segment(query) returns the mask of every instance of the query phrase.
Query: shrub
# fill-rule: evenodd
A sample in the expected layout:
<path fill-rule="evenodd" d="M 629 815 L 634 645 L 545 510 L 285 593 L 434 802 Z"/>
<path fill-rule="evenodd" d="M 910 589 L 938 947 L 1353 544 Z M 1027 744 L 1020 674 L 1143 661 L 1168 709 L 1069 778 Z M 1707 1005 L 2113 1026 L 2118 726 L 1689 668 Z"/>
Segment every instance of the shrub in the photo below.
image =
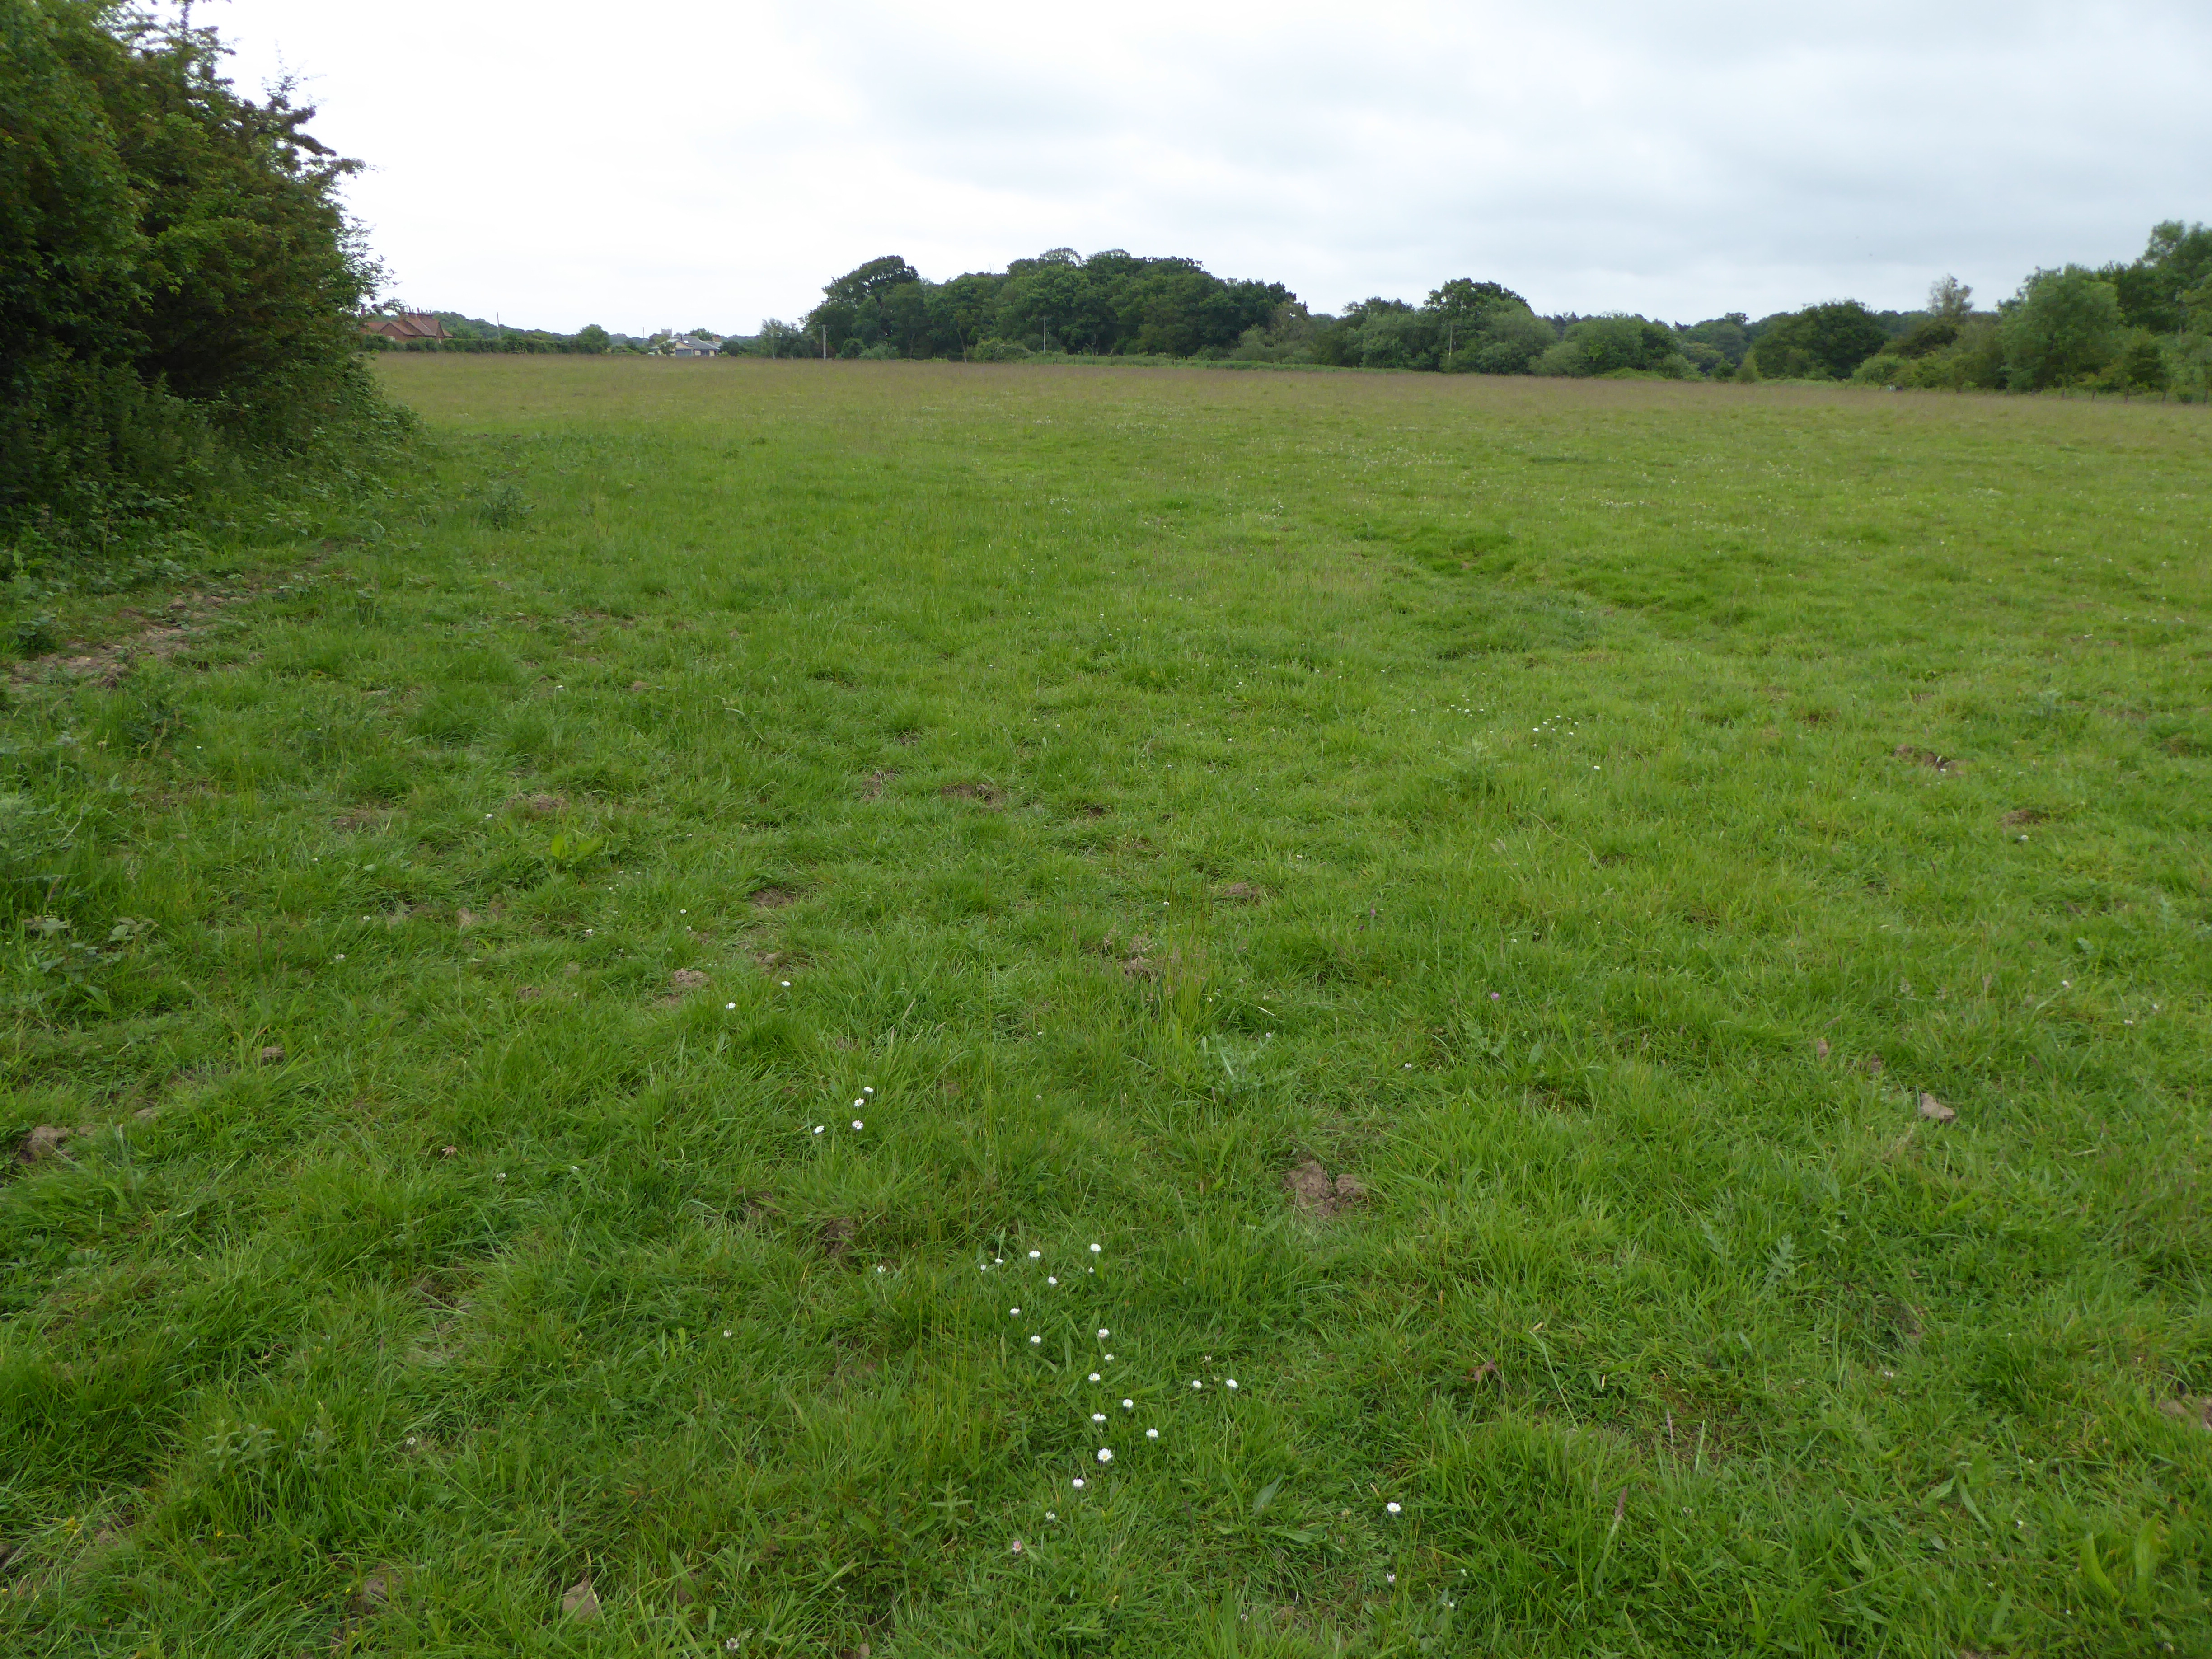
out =
<path fill-rule="evenodd" d="M 2123 331 L 2119 298 L 2113 284 L 2084 266 L 2069 265 L 2059 270 L 2035 271 L 2008 307 L 2001 329 L 2008 384 L 2020 390 L 2039 390 L 2080 381 L 2105 368 L 2118 353 Z"/>
<path fill-rule="evenodd" d="M 1617 314 L 1583 319 L 1570 325 L 1565 336 L 1534 361 L 1534 373 L 1548 375 L 1586 376 L 1607 374 L 1621 370 L 1650 371 L 1666 378 L 1686 378 L 1693 370 L 1678 349 L 1673 333 L 1663 325 L 1634 315 Z"/>
<path fill-rule="evenodd" d="M 1763 326 L 1751 351 L 1760 374 L 1768 378 L 1844 380 L 1852 374 L 1862 362 L 1884 348 L 1888 337 L 1880 321 L 1860 302 L 1837 300 L 1768 320 Z"/>
<path fill-rule="evenodd" d="M 278 91 L 259 104 L 240 99 L 220 76 L 213 32 L 159 27 L 111 0 L 0 0 L 0 529 L 93 524 L 121 514 L 158 513 L 199 488 L 225 464 L 270 454 L 297 455 L 334 439 L 385 428 L 392 420 L 359 356 L 356 317 L 376 276 L 337 199 L 337 185 L 353 168 L 301 131 L 314 112 Z"/>

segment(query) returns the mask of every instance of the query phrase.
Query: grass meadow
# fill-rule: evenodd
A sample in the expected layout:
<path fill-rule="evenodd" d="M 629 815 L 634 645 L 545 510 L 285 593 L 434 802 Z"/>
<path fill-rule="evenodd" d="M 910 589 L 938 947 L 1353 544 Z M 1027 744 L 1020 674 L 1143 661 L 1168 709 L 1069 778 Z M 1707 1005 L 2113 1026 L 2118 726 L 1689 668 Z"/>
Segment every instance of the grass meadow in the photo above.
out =
<path fill-rule="evenodd" d="M 2212 1212 L 2205 1191 L 2212 1003 L 2212 426 L 2202 408 L 1708 386 L 938 365 L 426 356 L 381 365 L 428 434 L 387 495 L 352 507 L 276 506 L 183 590 L 72 601 L 60 653 L 9 664 L 0 721 L 0 1650 L 28 1656 L 435 1655 L 1073 1656 L 2107 1656 L 2212 1653 Z"/>

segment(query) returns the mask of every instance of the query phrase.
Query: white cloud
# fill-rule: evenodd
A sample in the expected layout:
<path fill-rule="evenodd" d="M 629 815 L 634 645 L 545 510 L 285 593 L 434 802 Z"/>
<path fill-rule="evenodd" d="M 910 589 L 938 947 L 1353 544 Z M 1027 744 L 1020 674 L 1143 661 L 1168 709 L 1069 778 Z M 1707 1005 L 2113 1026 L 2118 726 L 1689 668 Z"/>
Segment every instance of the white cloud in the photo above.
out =
<path fill-rule="evenodd" d="M 1760 313 L 1841 294 L 1905 307 L 1948 270 L 1994 299 L 2038 264 L 2130 257 L 2156 219 L 2210 217 L 2212 10 L 2153 0 L 2090 7 L 1972 0 L 1771 5 L 1576 0 L 1547 8 L 1382 0 L 1364 7 L 1133 0 L 1109 9 L 643 0 L 623 11 L 574 1 L 386 0 L 371 12 L 303 0 L 202 0 L 199 13 L 239 46 L 234 70 L 249 85 L 288 65 L 322 108 L 318 133 L 374 167 L 351 191 L 402 295 L 416 302 L 553 327 L 752 326 L 761 315 L 802 313 L 830 276 L 891 250 L 939 278 L 1057 246 L 1191 254 L 1219 273 L 1284 281 L 1319 309 L 1376 292 L 1414 298 L 1455 274 L 1505 281 L 1544 310 L 1630 309 L 1683 320 L 1736 308 Z"/>

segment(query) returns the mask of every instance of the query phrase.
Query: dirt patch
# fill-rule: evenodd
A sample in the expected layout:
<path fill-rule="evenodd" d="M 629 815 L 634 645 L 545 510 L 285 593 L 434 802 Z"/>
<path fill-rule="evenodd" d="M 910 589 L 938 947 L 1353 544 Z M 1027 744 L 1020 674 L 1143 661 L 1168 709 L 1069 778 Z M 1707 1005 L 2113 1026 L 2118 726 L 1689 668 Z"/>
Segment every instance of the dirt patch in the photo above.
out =
<path fill-rule="evenodd" d="M 1297 1212 L 1324 1221 L 1365 1200 L 1368 1194 L 1363 1184 L 1349 1174 L 1331 1177 L 1318 1160 L 1309 1160 L 1291 1169 L 1284 1178 L 1284 1187 Z"/>
<path fill-rule="evenodd" d="M 371 808 L 357 808 L 331 818 L 332 828 L 349 832 L 371 831 L 380 828 L 392 815 L 388 812 Z"/>
<path fill-rule="evenodd" d="M 38 1164 L 63 1154 L 65 1143 L 73 1132 L 69 1128 L 58 1126 L 39 1126 L 29 1131 L 18 1144 L 14 1155 L 17 1163 L 27 1165 Z"/>
<path fill-rule="evenodd" d="M 519 989 L 516 994 L 519 1001 L 533 1001 L 540 999 L 544 994 L 538 988 L 526 986 Z"/>
<path fill-rule="evenodd" d="M 2212 1432 L 2212 1395 L 2194 1399 L 2185 1398 L 2161 1402 L 2159 1408 L 2161 1413 L 2179 1421 Z"/>
<path fill-rule="evenodd" d="M 796 901 L 799 895 L 788 890 L 773 885 L 768 885 L 757 890 L 750 896 L 750 902 L 756 908 L 763 910 L 774 910 L 787 907 Z"/>
<path fill-rule="evenodd" d="M 1108 816 L 1109 810 L 1105 805 L 1096 803 L 1085 803 L 1079 809 L 1085 816 L 1096 819 Z"/>
<path fill-rule="evenodd" d="M 249 593 L 201 596 L 205 611 L 194 613 L 191 599 L 181 596 L 170 602 L 166 616 L 144 626 L 136 635 L 89 649 L 79 641 L 63 647 L 73 655 L 57 652 L 21 661 L 9 668 L 9 677 L 19 682 L 58 672 L 92 680 L 109 689 L 118 684 L 137 660 L 146 658 L 163 659 L 175 655 L 199 637 L 210 612 L 252 596 Z M 118 614 L 129 617 L 138 614 L 126 611 Z"/>
<path fill-rule="evenodd" d="M 1899 744 L 1892 751 L 1893 757 L 1928 767 L 1939 772 L 1950 772 L 1955 770 L 1964 763 L 1955 757 L 1943 755 L 1935 750 L 1907 744 Z"/>
<path fill-rule="evenodd" d="M 2018 808 L 2002 814 L 2002 822 L 2006 828 L 2014 828 L 2040 823 L 2046 821 L 2046 815 L 2041 811 L 2033 808 Z"/>
<path fill-rule="evenodd" d="M 281 1044 L 270 1044 L 261 1048 L 258 1054 L 259 1063 L 268 1065 L 282 1063 L 286 1059 L 286 1051 Z"/>
<path fill-rule="evenodd" d="M 899 773 L 895 769 L 885 769 L 872 773 L 864 781 L 860 791 L 864 799 L 872 800 L 880 799 L 888 785 L 897 778 Z"/>
<path fill-rule="evenodd" d="M 972 800 L 988 806 L 996 806 L 1003 798 L 1000 792 L 989 784 L 973 782 L 962 782 L 943 786 L 939 793 L 945 798 Z"/>
<path fill-rule="evenodd" d="M 1249 883 L 1234 882 L 1225 884 L 1218 890 L 1218 895 L 1223 901 L 1242 903 L 1259 903 L 1265 896 L 1261 889 Z"/>
<path fill-rule="evenodd" d="M 817 1242 L 825 1254 L 840 1260 L 849 1254 L 858 1237 L 860 1227 L 857 1220 L 848 1217 L 832 1217 L 823 1221 L 817 1229 Z"/>
<path fill-rule="evenodd" d="M 549 816 L 564 811 L 568 804 L 566 797 L 560 794 L 542 793 L 514 797 L 511 804 L 519 810 L 532 816 Z"/>
<path fill-rule="evenodd" d="M 672 990 L 679 993 L 703 988 L 709 983 L 708 975 L 702 970 L 682 969 L 674 971 L 671 976 Z"/>

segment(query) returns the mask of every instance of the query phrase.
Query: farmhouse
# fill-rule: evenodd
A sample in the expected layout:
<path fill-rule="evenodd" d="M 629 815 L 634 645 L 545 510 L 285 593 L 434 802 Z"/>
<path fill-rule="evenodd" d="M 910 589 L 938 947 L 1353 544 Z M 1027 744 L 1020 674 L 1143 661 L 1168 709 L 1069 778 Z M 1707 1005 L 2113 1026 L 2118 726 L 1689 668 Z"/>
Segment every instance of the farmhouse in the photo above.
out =
<path fill-rule="evenodd" d="M 680 357 L 705 357 L 719 355 L 721 341 L 711 336 L 685 336 L 672 339 L 665 348 L 666 355 Z"/>
<path fill-rule="evenodd" d="M 434 313 L 401 313 L 391 315 L 371 315 L 361 319 L 362 332 L 392 341 L 396 344 L 410 344 L 420 342 L 441 343 L 451 337 Z"/>

